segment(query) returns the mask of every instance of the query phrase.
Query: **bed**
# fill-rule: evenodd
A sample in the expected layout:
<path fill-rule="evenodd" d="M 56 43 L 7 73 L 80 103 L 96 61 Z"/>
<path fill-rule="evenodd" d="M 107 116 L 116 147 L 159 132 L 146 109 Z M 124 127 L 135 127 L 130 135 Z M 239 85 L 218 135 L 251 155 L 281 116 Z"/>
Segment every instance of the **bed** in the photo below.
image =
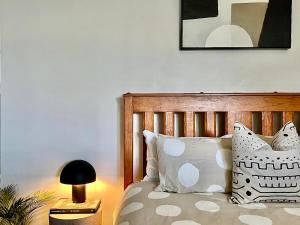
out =
<path fill-rule="evenodd" d="M 296 112 L 300 112 L 300 93 L 256 93 L 214 94 L 130 94 L 124 94 L 124 188 L 126 189 L 115 220 L 115 225 L 150 225 L 154 224 L 159 225 L 234 225 L 238 224 L 259 225 L 281 225 L 285 223 L 294 224 L 300 224 L 300 205 L 288 203 L 255 203 L 243 205 L 232 204 L 229 200 L 230 195 L 222 193 L 199 193 L 183 194 L 160 192 L 155 192 L 156 183 L 142 181 L 134 176 L 138 168 L 142 168 L 142 174 L 145 175 L 146 159 L 146 146 L 144 145 L 141 163 L 140 167 L 134 165 L 135 152 L 133 146 L 133 115 L 138 112 L 143 118 L 142 129 L 154 130 L 154 112 L 163 114 L 162 127 L 162 133 L 169 135 L 174 135 L 174 114 L 179 112 L 183 114 L 183 136 L 191 137 L 196 135 L 195 117 L 196 113 L 202 113 L 204 117 L 203 127 L 204 131 L 203 136 L 214 137 L 221 134 L 218 130 L 222 130 L 224 134 L 231 134 L 235 120 L 245 124 L 250 128 L 255 128 L 257 132 L 266 136 L 271 136 L 276 132 L 274 121 L 274 116 L 280 112 L 279 120 L 283 123 L 293 120 Z M 223 123 L 218 117 L 218 112 L 223 114 Z"/>

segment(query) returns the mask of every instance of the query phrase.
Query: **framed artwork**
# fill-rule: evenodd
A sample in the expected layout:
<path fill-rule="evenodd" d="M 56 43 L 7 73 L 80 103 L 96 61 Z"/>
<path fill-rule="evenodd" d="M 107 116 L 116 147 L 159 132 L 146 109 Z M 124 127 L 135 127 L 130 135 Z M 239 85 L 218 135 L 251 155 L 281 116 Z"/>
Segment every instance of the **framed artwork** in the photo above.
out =
<path fill-rule="evenodd" d="M 180 50 L 187 50 L 210 49 L 247 49 L 270 48 L 281 48 L 286 49 L 291 48 L 291 27 L 292 5 L 292 0 L 181 0 L 180 44 Z"/>

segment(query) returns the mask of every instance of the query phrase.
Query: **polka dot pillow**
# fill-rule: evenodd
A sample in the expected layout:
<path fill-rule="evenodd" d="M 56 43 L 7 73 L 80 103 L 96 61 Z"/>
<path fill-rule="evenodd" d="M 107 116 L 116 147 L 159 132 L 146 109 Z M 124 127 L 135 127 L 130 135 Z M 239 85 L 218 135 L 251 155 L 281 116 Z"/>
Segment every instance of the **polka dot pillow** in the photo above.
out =
<path fill-rule="evenodd" d="M 157 142 L 157 149 L 159 169 L 159 175 L 160 183 L 156 190 L 157 191 L 161 191 L 182 193 L 203 192 L 231 192 L 231 187 L 232 163 L 231 138 L 218 138 L 188 137 L 181 138 L 158 135 Z"/>
<path fill-rule="evenodd" d="M 293 123 L 289 121 L 272 139 L 270 145 L 255 134 L 241 123 L 235 123 L 234 128 L 234 132 L 232 140 L 233 169 L 232 198 L 233 202 L 238 203 L 263 202 L 300 202 L 300 143 L 296 129 Z"/>

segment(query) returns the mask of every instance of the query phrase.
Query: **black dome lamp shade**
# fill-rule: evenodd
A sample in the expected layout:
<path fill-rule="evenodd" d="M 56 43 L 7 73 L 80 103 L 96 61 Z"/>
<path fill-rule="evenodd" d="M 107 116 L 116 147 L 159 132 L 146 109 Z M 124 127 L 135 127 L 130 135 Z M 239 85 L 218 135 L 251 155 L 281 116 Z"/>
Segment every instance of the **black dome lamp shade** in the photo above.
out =
<path fill-rule="evenodd" d="M 96 181 L 96 173 L 92 165 L 89 163 L 83 160 L 74 160 L 67 164 L 63 169 L 60 176 L 60 182 L 64 184 L 67 184 L 72 185 L 72 201 L 75 203 L 81 203 L 85 202 L 86 198 L 86 195 L 85 184 L 91 183 L 95 181 Z"/>

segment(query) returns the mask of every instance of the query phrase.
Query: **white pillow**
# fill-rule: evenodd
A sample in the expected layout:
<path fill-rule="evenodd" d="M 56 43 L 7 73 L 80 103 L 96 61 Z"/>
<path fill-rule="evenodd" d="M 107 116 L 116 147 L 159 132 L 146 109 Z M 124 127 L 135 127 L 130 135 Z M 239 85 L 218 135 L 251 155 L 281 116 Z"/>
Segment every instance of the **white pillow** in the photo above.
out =
<path fill-rule="evenodd" d="M 146 175 L 143 180 L 143 181 L 158 182 L 159 180 L 158 162 L 157 149 L 157 139 L 158 135 L 156 133 L 146 130 L 144 130 L 143 133 L 147 147 L 147 154 L 146 161 L 147 159 L 146 171 Z"/>

